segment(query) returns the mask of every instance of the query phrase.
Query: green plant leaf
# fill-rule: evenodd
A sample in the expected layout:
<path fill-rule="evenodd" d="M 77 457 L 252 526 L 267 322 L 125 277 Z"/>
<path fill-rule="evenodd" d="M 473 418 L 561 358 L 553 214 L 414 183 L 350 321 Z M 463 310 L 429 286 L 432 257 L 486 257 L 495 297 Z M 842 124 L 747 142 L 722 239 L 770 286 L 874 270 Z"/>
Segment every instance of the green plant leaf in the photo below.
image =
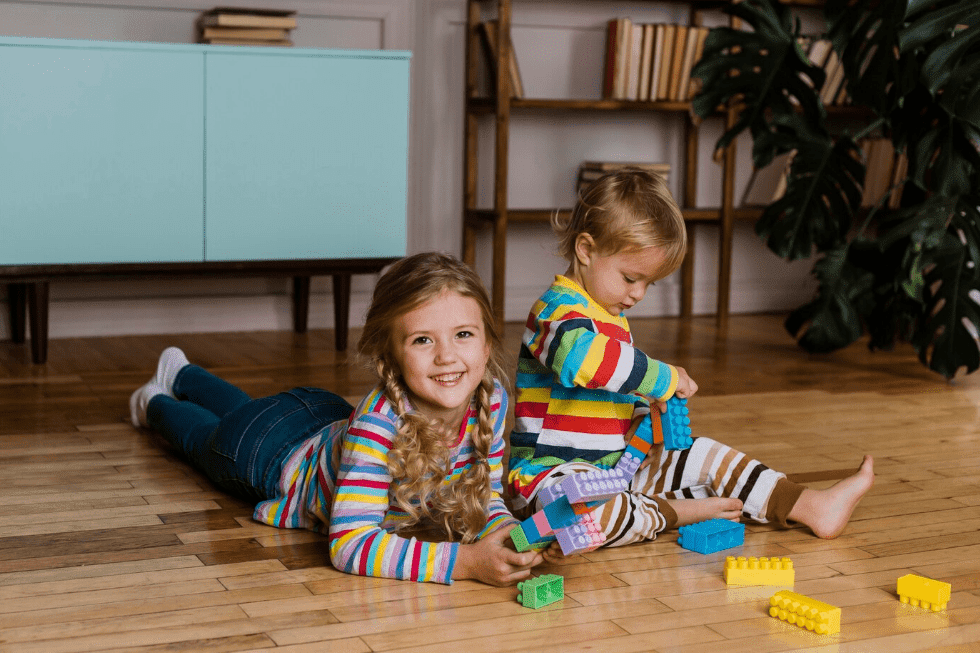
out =
<path fill-rule="evenodd" d="M 848 261 L 849 245 L 843 244 L 824 253 L 814 266 L 813 272 L 820 284 L 817 299 L 791 312 L 785 323 L 788 332 L 796 338 L 799 345 L 810 352 L 824 353 L 845 347 L 862 336 L 863 330 L 861 315 L 869 310 L 868 303 L 874 280 L 873 274 L 854 265 Z"/>
<path fill-rule="evenodd" d="M 855 103 L 870 107 L 879 115 L 887 115 L 898 101 L 904 89 L 914 82 L 914 77 L 904 84 L 895 84 L 903 78 L 896 54 L 898 29 L 902 25 L 905 8 L 905 0 L 882 0 L 874 3 L 864 2 L 856 5 L 848 0 L 828 0 L 825 11 L 828 24 L 828 35 L 843 64 L 848 92 Z"/>
<path fill-rule="evenodd" d="M 950 380 L 963 367 L 968 375 L 980 368 L 980 351 L 975 334 L 980 323 L 980 307 L 974 297 L 980 297 L 975 267 L 968 265 L 970 258 L 967 247 L 957 233 L 947 232 L 941 245 L 933 250 L 929 265 L 926 269 L 924 289 L 926 310 L 912 340 L 921 361 L 931 369 Z"/>
<path fill-rule="evenodd" d="M 699 116 L 706 117 L 716 112 L 719 107 L 739 106 L 734 126 L 724 132 L 716 147 L 723 148 L 743 130 L 749 129 L 754 139 L 754 159 L 756 167 L 765 167 L 777 153 L 789 151 L 773 149 L 772 142 L 781 140 L 773 135 L 777 127 L 771 118 L 799 112 L 809 131 L 823 130 L 824 111 L 813 90 L 822 86 L 825 76 L 822 69 L 811 64 L 798 47 L 799 27 L 793 28 L 787 8 L 767 0 L 748 0 L 726 6 L 725 11 L 741 18 L 753 28 L 752 32 L 722 27 L 711 30 L 706 40 L 703 56 L 692 72 L 692 76 L 702 78 L 702 89 L 692 100 L 693 111 Z"/>
<path fill-rule="evenodd" d="M 809 139 L 801 142 L 793 157 L 784 195 L 765 209 L 756 224 L 756 233 L 766 240 L 768 247 L 781 257 L 793 260 L 810 257 L 815 247 L 819 250 L 833 249 L 843 243 L 852 223 L 852 217 L 861 201 L 864 170 L 858 159 L 861 153 L 855 141 L 844 135 L 835 142 L 824 139 Z"/>

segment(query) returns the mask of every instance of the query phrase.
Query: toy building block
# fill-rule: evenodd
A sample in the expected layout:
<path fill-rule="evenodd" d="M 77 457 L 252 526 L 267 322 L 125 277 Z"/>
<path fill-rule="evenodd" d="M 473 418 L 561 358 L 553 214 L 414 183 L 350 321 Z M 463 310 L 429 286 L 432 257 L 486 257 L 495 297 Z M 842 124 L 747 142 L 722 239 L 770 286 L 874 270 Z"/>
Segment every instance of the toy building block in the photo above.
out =
<path fill-rule="evenodd" d="M 628 490 L 630 479 L 626 477 L 623 471 L 614 468 L 606 470 L 597 470 L 569 475 L 559 483 L 564 491 L 566 497 L 571 504 L 595 501 L 607 501 L 620 493 Z"/>
<path fill-rule="evenodd" d="M 679 527 L 678 544 L 687 549 L 704 554 L 708 554 L 742 545 L 744 541 L 745 525 L 722 519 L 713 519 Z"/>
<path fill-rule="evenodd" d="M 902 603 L 907 604 L 936 612 L 945 609 L 951 595 L 951 584 L 912 574 L 907 574 L 897 579 L 897 593 Z"/>
<path fill-rule="evenodd" d="M 568 527 L 556 530 L 555 535 L 564 554 L 569 555 L 591 551 L 599 548 L 607 540 L 605 535 L 589 514 L 580 515 L 579 522 Z"/>
<path fill-rule="evenodd" d="M 555 574 L 545 574 L 517 584 L 518 591 L 517 600 L 525 607 L 537 609 L 564 599 L 563 577 Z"/>
<path fill-rule="evenodd" d="M 726 583 L 730 585 L 793 585 L 795 581 L 795 571 L 791 560 L 787 557 L 770 559 L 766 557 L 751 558 L 728 556 L 726 559 L 724 573 Z"/>
<path fill-rule="evenodd" d="M 687 406 L 687 399 L 682 399 L 678 397 L 671 397 L 667 402 L 667 411 L 661 414 L 654 430 L 654 441 L 661 440 L 664 444 L 664 448 L 679 451 L 685 449 L 690 449 L 694 441 L 691 437 L 691 418 L 687 416 L 690 411 Z"/>
<path fill-rule="evenodd" d="M 543 548 L 555 539 L 553 533 L 558 529 L 566 527 L 579 522 L 580 516 L 575 509 L 581 504 L 571 505 L 565 496 L 560 496 L 555 500 L 549 503 L 540 510 L 513 528 L 510 535 L 518 551 Z M 517 535 L 517 529 L 523 532 Z"/>
<path fill-rule="evenodd" d="M 841 609 L 836 607 L 788 590 L 783 590 L 778 592 L 771 597 L 769 615 L 813 632 L 825 635 L 836 634 L 840 632 Z"/>

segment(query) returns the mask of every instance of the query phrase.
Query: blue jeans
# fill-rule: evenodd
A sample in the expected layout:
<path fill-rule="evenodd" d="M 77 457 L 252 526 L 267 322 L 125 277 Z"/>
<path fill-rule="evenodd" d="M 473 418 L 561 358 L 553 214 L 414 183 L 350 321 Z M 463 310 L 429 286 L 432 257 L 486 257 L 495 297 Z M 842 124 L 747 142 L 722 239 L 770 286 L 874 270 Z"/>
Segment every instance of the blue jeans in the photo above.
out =
<path fill-rule="evenodd" d="M 164 395 L 153 396 L 147 407 L 147 420 L 151 428 L 160 433 L 218 486 L 244 499 L 256 502 L 276 497 L 283 461 L 297 445 L 333 422 L 348 418 L 354 408 L 342 398 L 327 391 L 314 388 L 297 388 L 268 397 L 253 400 L 242 390 L 195 365 L 188 365 L 181 369 L 174 380 L 173 391 L 177 399 Z"/>

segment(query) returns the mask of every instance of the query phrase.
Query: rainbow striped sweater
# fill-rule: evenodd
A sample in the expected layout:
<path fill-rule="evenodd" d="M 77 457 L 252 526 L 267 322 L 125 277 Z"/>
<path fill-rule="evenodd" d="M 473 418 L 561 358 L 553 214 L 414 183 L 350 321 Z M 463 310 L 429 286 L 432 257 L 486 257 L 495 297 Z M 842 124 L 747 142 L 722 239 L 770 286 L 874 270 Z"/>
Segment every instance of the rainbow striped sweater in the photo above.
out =
<path fill-rule="evenodd" d="M 580 285 L 559 274 L 553 284 L 532 307 L 525 329 L 516 378 L 515 427 L 511 435 L 510 471 L 508 481 L 514 491 L 516 507 L 523 507 L 532 501 L 542 481 L 556 465 L 574 461 L 584 461 L 603 467 L 614 467 L 626 445 L 625 437 L 636 410 L 649 411 L 649 396 L 663 402 L 673 394 L 677 384 L 677 368 L 651 358 L 635 347 L 627 320 L 623 314 L 613 316 L 595 302 Z"/>
<path fill-rule="evenodd" d="M 330 562 L 339 570 L 353 574 L 450 584 L 459 544 L 452 542 L 431 543 L 395 534 L 397 526 L 409 517 L 390 502 L 392 480 L 387 468 L 387 458 L 396 430 L 397 416 L 379 387 L 362 400 L 349 419 L 333 423 L 295 448 L 284 461 L 278 496 L 257 505 L 254 516 L 257 521 L 284 528 L 305 528 L 329 535 Z M 492 402 L 494 424 L 494 437 L 489 458 L 492 494 L 487 513 L 487 523 L 479 538 L 515 521 L 502 500 L 503 431 L 507 410 L 507 394 L 496 382 Z M 461 426 L 458 442 L 451 451 L 451 473 L 443 480 L 446 485 L 453 483 L 473 463 L 472 432 L 476 429 L 478 416 L 472 404 Z"/>

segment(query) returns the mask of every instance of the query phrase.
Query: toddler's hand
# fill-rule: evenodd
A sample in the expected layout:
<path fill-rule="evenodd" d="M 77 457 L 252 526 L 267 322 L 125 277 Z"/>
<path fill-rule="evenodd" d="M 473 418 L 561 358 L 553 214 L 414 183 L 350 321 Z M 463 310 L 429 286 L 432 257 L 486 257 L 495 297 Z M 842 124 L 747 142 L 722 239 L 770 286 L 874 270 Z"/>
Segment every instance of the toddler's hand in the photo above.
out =
<path fill-rule="evenodd" d="M 547 548 L 542 551 L 544 561 L 550 564 L 555 564 L 567 557 L 562 551 L 558 542 L 552 542 Z"/>
<path fill-rule="evenodd" d="M 676 367 L 678 374 L 678 381 L 675 392 L 675 395 L 680 398 L 688 398 L 694 395 L 698 389 L 698 385 L 690 377 L 684 368 Z"/>

